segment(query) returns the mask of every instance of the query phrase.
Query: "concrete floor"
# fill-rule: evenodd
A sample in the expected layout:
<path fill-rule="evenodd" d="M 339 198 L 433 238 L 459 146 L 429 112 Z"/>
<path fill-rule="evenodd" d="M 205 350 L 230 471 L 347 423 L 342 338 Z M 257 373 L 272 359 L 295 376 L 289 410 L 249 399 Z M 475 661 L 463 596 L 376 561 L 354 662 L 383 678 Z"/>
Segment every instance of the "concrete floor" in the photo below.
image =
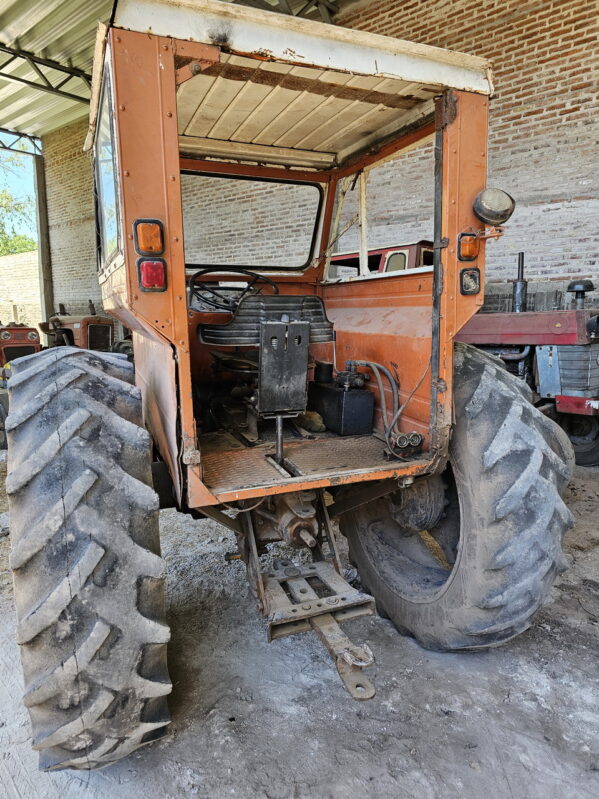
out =
<path fill-rule="evenodd" d="M 366 641 L 376 654 L 376 666 L 369 670 L 378 691 L 373 701 L 354 703 L 343 688 L 327 655 L 312 633 L 267 643 L 263 624 L 248 596 L 242 564 L 225 565 L 223 554 L 234 547 L 231 535 L 211 522 L 195 522 L 170 510 L 162 513 L 163 547 L 168 563 L 170 619 L 173 631 L 170 660 L 174 689 L 170 735 L 126 760 L 99 772 L 40 774 L 31 748 L 27 714 L 20 704 L 21 680 L 7 567 L 8 537 L 0 539 L 0 797 L 11 799 L 179 799 L 183 797 L 259 799 L 352 799 L 359 797 L 533 799 L 595 798 L 599 796 L 599 534 L 599 473 L 578 469 L 567 499 L 578 520 L 566 543 L 572 566 L 554 590 L 554 602 L 543 610 L 532 629 L 508 645 L 485 653 L 455 655 L 428 653 L 380 618 L 360 619 L 346 626 L 355 642 Z M 0 494 L 0 515 L 6 498 Z"/>

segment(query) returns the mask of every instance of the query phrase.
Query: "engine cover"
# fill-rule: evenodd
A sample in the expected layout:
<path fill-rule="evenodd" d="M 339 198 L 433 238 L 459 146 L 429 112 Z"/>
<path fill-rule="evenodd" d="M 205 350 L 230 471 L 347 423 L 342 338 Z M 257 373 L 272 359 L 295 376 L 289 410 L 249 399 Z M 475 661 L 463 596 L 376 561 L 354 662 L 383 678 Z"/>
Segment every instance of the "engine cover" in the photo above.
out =
<path fill-rule="evenodd" d="M 599 395 L 599 343 L 573 345 L 545 345 L 536 347 L 537 366 L 539 377 L 539 393 L 541 397 L 554 397 L 560 395 L 594 398 Z"/>

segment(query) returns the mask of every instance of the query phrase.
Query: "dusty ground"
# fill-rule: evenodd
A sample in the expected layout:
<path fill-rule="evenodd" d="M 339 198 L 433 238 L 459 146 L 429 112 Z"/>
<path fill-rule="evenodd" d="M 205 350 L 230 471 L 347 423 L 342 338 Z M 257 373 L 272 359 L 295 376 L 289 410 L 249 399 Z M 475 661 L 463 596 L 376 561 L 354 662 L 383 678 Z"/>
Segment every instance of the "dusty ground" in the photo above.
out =
<path fill-rule="evenodd" d="M 20 704 L 21 683 L 7 566 L 8 538 L 0 538 L 0 796 L 9 799 L 169 799 L 182 797 L 260 799 L 353 799 L 357 797 L 538 799 L 599 797 L 599 529 L 599 473 L 578 470 L 567 500 L 577 517 L 577 526 L 568 536 L 567 549 L 573 564 L 554 590 L 554 602 L 545 608 L 533 629 L 503 648 L 479 654 L 448 655 L 427 652 L 381 619 L 363 619 L 346 626 L 355 641 L 366 641 L 377 655 L 376 667 L 371 670 L 378 694 L 368 703 L 353 703 L 344 691 L 321 645 L 311 633 L 267 644 L 262 622 L 248 598 L 242 565 L 225 565 L 223 553 L 234 546 L 229 533 L 209 522 L 196 522 L 172 511 L 163 511 L 163 545 L 169 568 L 169 605 L 173 636 L 170 660 L 175 689 L 171 705 L 173 720 L 168 738 L 101 772 L 40 774 L 30 747 L 28 719 Z M 0 495 L 0 515 L 6 508 Z"/>

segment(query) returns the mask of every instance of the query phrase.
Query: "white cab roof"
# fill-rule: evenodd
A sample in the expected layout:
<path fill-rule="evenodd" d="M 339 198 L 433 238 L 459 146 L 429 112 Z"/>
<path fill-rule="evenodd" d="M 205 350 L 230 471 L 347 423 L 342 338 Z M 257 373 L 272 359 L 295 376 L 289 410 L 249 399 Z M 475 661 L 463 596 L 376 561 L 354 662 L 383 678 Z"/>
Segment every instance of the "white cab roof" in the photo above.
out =
<path fill-rule="evenodd" d="M 212 0 L 118 0 L 114 22 L 116 27 L 220 46 L 222 61 L 178 87 L 178 114 L 181 152 L 198 156 L 323 169 L 332 166 L 432 114 L 434 96 L 449 88 L 487 94 L 493 92 L 488 60 L 425 45 Z"/>

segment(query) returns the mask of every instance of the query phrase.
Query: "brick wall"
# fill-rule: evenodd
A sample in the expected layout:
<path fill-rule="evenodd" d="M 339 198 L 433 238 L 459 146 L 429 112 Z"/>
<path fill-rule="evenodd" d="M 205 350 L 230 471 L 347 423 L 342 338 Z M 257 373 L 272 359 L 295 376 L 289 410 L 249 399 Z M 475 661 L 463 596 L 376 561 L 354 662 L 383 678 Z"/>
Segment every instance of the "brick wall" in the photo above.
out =
<path fill-rule="evenodd" d="M 82 151 L 87 128 L 87 120 L 82 120 L 43 138 L 47 189 L 50 241 L 55 305 L 63 301 L 71 314 L 86 313 L 90 298 L 101 308 L 100 291 L 97 279 L 92 169 L 90 155 Z"/>
<path fill-rule="evenodd" d="M 40 285 L 39 279 L 38 252 L 34 251 L 0 257 L 0 319 L 4 324 L 11 321 L 24 322 L 30 325 L 37 325 L 41 320 Z"/>
<path fill-rule="evenodd" d="M 367 193 L 367 240 L 369 249 L 413 243 L 422 240 L 433 240 L 434 155 L 432 144 L 427 144 L 408 152 L 400 159 L 373 168 L 368 172 Z M 343 231 L 358 214 L 358 183 L 347 192 L 340 220 L 339 230 Z M 355 223 L 339 237 L 333 251 L 340 253 L 357 251 L 359 247 L 359 227 Z"/>
<path fill-rule="evenodd" d="M 443 0 L 371 0 L 350 5 L 335 19 L 338 24 L 482 56 L 493 61 L 496 94 L 491 103 L 489 184 L 506 189 L 517 199 L 518 207 L 502 240 L 488 245 L 488 280 L 501 281 L 514 276 L 517 251 L 525 251 L 528 277 L 558 279 L 576 275 L 599 278 L 599 113 L 597 36 L 599 25 L 596 0 L 452 0 L 451 4 Z M 398 172 L 397 189 L 409 184 L 411 194 L 416 196 L 421 185 L 423 199 L 409 209 L 410 217 L 423 219 L 429 211 L 428 174 L 420 179 L 418 158 Z M 393 233 L 405 239 L 410 224 L 401 224 Z"/>

